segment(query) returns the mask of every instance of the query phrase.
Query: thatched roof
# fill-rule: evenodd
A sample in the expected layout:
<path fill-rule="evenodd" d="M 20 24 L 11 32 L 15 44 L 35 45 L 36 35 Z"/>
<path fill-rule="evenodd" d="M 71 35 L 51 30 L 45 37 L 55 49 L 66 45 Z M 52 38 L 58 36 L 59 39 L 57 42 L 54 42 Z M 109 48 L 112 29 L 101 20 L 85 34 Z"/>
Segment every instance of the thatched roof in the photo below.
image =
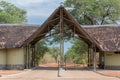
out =
<path fill-rule="evenodd" d="M 69 28 L 70 29 L 74 31 L 75 31 L 76 34 L 81 38 L 89 45 L 94 45 L 99 49 L 103 51 L 120 51 L 120 27 L 114 26 L 106 26 L 102 25 L 102 27 L 95 26 L 90 27 L 90 26 L 86 28 L 83 29 L 79 23 L 74 18 L 64 7 L 61 6 L 57 8 L 45 22 L 41 26 L 26 42 L 26 44 L 29 43 L 33 45 L 41 39 L 52 29 L 58 24 L 62 25 L 60 21 L 63 21 Z M 40 35 L 43 34 L 45 35 Z"/>
<path fill-rule="evenodd" d="M 25 25 L 19 24 L 0 24 L 0 49 L 7 48 L 14 48 L 21 47 L 26 39 L 27 39 L 35 32 L 37 28 L 35 28 L 39 26 L 37 25 L 29 25 L 23 24 Z"/>
<path fill-rule="evenodd" d="M 56 9 L 46 21 L 40 27 L 37 25 L 0 25 L 0 48 L 15 48 L 25 46 L 28 44 L 34 45 L 35 44 L 40 40 L 45 37 L 45 35 L 57 25 L 62 25 L 63 28 L 63 25 L 66 25 L 73 31 L 89 45 L 93 45 L 97 47 L 99 49 L 103 51 L 111 51 L 120 52 L 120 27 L 116 26 L 106 26 L 102 25 L 101 27 L 96 26 L 92 27 L 89 26 L 84 28 L 79 25 L 79 23 L 74 18 L 64 7 L 60 6 L 60 7 Z"/>
<path fill-rule="evenodd" d="M 86 28 L 84 28 L 87 33 L 93 38 L 95 39 L 102 50 L 103 51 L 111 51 L 120 52 L 120 24 L 119 26 L 117 25 L 103 25 L 99 26 L 83 26 Z"/>
<path fill-rule="evenodd" d="M 67 26 L 69 30 L 71 30 L 75 32 L 76 35 L 77 33 L 78 37 L 79 37 L 83 40 L 89 45 L 93 44 L 99 48 L 99 46 L 97 46 L 97 42 L 88 35 L 89 34 L 85 32 L 85 31 L 73 16 L 62 6 L 61 6 L 57 8 L 49 17 L 41 26 L 42 27 L 38 28 L 38 30 L 27 40 L 26 41 L 24 45 L 26 46 L 28 44 L 34 45 L 35 44 L 40 40 L 45 37 L 46 34 L 56 27 L 56 25 L 60 25 L 59 28 L 60 28 L 63 29 L 58 31 L 59 34 L 60 32 L 61 31 L 64 29 L 63 28 L 62 26 Z M 64 33 L 67 31 L 63 31 Z"/>
<path fill-rule="evenodd" d="M 8 25 L 0 25 L 0 49 L 7 48 L 15 48 L 22 47 L 22 46 L 27 39 L 38 29 L 39 25 L 14 25 L 10 24 Z M 120 26 L 114 26 L 108 25 L 110 26 L 101 25 L 103 26 L 82 26 L 85 31 L 93 38 L 96 40 L 103 52 L 104 51 L 111 51 L 120 52 Z"/>

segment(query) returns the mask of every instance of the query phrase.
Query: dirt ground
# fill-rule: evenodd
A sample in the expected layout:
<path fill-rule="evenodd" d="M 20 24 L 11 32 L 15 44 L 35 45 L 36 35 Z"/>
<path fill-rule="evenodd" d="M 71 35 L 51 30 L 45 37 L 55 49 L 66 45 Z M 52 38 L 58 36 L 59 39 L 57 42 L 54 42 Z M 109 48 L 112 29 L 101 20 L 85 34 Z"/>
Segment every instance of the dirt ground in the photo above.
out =
<path fill-rule="evenodd" d="M 25 71 L 22 70 L 0 70 L 0 75 L 8 75 L 17 74 Z"/>
<path fill-rule="evenodd" d="M 99 70 L 98 68 L 97 72 L 107 76 L 114 76 L 117 77 L 115 76 L 120 77 L 120 70 Z M 84 68 L 84 65 L 72 64 L 66 64 L 67 67 L 75 69 L 82 69 L 83 70 L 87 68 Z M 47 64 L 40 64 L 39 66 L 52 67 L 57 67 L 59 65 L 55 63 L 49 63 Z"/>
<path fill-rule="evenodd" d="M 104 75 L 109 76 L 120 77 L 120 70 L 98 70 L 98 72 Z"/>
<path fill-rule="evenodd" d="M 94 72 L 91 70 L 85 69 L 87 68 L 80 68 L 84 65 L 79 65 L 69 64 L 66 66 L 71 67 L 66 69 L 68 70 L 62 72 L 62 77 L 58 77 L 58 64 L 53 63 L 49 63 L 51 64 L 38 65 L 41 66 L 34 69 L 26 70 L 0 70 L 0 75 L 2 75 L 2 77 L 0 77 L 0 80 L 120 80 L 120 70 L 97 70 L 98 73 Z M 72 70 L 71 68 L 72 66 L 73 68 Z M 77 65 L 77 69 L 76 67 Z M 102 74 L 99 74 L 100 73 Z"/>
<path fill-rule="evenodd" d="M 113 77 L 104 76 L 96 73 L 92 71 L 88 71 L 82 70 L 84 71 L 80 70 L 72 70 L 62 71 L 62 77 L 58 77 L 57 74 L 58 76 L 58 72 L 56 69 L 48 70 L 45 69 L 49 69 L 47 67 L 43 69 L 42 67 L 42 71 L 40 68 L 33 70 L 31 70 L 17 74 L 7 75 L 2 76 L 0 79 L 1 80 L 120 80 L 119 78 Z"/>

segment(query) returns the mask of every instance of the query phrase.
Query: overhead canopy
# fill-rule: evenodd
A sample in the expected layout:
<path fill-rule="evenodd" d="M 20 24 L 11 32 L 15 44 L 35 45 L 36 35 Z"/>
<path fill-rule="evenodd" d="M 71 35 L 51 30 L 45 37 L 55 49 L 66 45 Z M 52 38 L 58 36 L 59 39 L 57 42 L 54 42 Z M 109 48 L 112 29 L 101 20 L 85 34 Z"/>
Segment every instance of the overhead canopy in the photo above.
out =
<path fill-rule="evenodd" d="M 85 32 L 85 31 L 79 24 L 72 16 L 64 7 L 60 6 L 60 7 L 56 9 L 48 19 L 42 24 L 40 28 L 38 28 L 38 29 L 28 40 L 27 39 L 25 43 L 28 44 L 32 44 L 33 45 L 43 38 L 46 34 L 51 30 L 58 24 L 59 24 L 61 19 L 62 19 L 64 24 L 68 26 L 71 30 L 75 30 L 75 33 L 81 38 L 88 44 L 90 45 L 93 44 L 97 45 L 96 41 L 88 35 L 89 34 Z M 48 30 L 49 27 L 49 31 Z"/>

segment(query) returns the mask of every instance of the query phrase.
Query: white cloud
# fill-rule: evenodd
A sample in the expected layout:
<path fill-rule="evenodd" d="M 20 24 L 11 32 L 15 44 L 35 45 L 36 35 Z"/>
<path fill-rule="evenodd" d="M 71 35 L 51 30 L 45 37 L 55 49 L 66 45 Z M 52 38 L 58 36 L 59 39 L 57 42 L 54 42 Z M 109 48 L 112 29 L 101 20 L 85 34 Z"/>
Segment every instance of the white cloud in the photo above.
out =
<path fill-rule="evenodd" d="M 40 10 L 34 9 L 36 10 L 29 10 L 29 13 L 28 11 L 27 16 L 38 16 L 47 17 L 51 14 L 51 10 L 47 9 L 43 9 L 45 10 L 41 9 Z M 52 9 L 52 11 L 53 11 L 53 10 Z"/>
<path fill-rule="evenodd" d="M 22 6 L 28 6 L 29 4 L 36 3 L 41 3 L 50 2 L 50 0 L 2 0 L 0 1 L 5 1 L 10 2 L 14 4 L 16 4 Z"/>
<path fill-rule="evenodd" d="M 60 3 L 64 1 L 65 0 L 2 0 L 5 1 L 9 2 L 27 11 L 27 15 L 29 20 L 31 16 L 34 17 L 34 16 L 37 17 L 35 16 L 47 18 L 59 5 L 60 7 Z"/>

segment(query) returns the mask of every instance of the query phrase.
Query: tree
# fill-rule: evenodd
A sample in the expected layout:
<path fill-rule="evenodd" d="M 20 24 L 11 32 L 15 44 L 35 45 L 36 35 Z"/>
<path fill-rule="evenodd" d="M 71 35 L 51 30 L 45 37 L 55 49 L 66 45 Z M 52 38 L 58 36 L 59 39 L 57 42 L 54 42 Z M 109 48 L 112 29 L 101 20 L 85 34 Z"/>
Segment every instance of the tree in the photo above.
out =
<path fill-rule="evenodd" d="M 56 25 L 54 29 L 53 29 L 48 33 L 49 35 L 52 34 L 54 35 L 51 35 L 48 39 L 49 46 L 50 45 L 56 44 L 60 43 L 60 36 L 61 38 L 60 29 L 60 24 Z M 70 26 L 64 25 L 64 33 L 63 31 L 64 42 L 66 42 L 70 40 L 72 37 L 73 39 L 74 34 L 71 28 L 70 30 L 69 27 Z"/>
<path fill-rule="evenodd" d="M 46 39 L 43 39 L 39 41 L 36 45 L 38 54 L 37 58 L 38 60 L 42 60 L 45 53 L 48 52 L 49 52 L 49 47 L 47 47 L 46 42 L 45 44 Z"/>
<path fill-rule="evenodd" d="M 76 56 L 78 56 L 74 51 L 72 48 L 69 48 L 64 57 L 65 62 L 72 63 L 76 62 L 75 61 Z"/>
<path fill-rule="evenodd" d="M 65 7 L 68 7 L 68 11 L 75 17 L 75 20 L 76 18 L 78 22 L 83 25 L 94 25 L 109 24 L 116 23 L 117 20 L 120 20 L 120 7 L 119 3 L 120 5 L 120 0 L 65 0 L 65 2 L 63 3 Z M 51 40 L 50 38 L 50 42 L 52 43 L 56 42 L 54 43 L 59 43 L 60 38 L 60 34 L 57 33 L 58 31 L 59 33 L 59 24 L 58 26 L 57 24 L 56 29 L 55 29 L 51 32 L 56 33 L 58 34 L 56 35 L 51 35 L 53 36 Z M 64 35 L 64 41 L 67 41 L 71 39 L 71 36 L 72 38 L 74 33 L 72 32 L 74 31 L 68 30 L 69 26 L 65 25 L 64 30 L 65 30 Z"/>
<path fill-rule="evenodd" d="M 21 9 L 10 3 L 3 1 L 1 1 L 0 4 L 0 23 L 23 23 L 27 21 L 26 18 L 26 11 Z"/>
<path fill-rule="evenodd" d="M 70 8 L 69 10 L 71 14 L 75 17 L 80 24 L 85 25 L 98 25 L 107 24 L 116 23 L 116 20 L 120 20 L 120 0 L 66 0 L 64 3 L 65 7 L 69 7 Z"/>
<path fill-rule="evenodd" d="M 56 46 L 54 48 L 53 46 L 50 50 L 50 54 L 51 53 L 56 62 L 57 63 L 60 57 L 60 48 Z"/>
<path fill-rule="evenodd" d="M 73 44 L 71 48 L 69 48 L 65 56 L 66 56 L 66 60 L 70 58 L 74 61 L 72 62 L 79 63 L 83 63 L 84 64 L 87 58 L 86 55 L 87 57 L 87 50 L 88 52 L 87 48 L 88 50 L 88 45 L 83 41 L 79 39 L 75 39 L 72 43 Z"/>
<path fill-rule="evenodd" d="M 117 20 L 120 20 L 120 0 L 65 0 L 65 2 L 63 3 L 65 7 L 68 7 L 68 11 L 72 14 L 79 23 L 83 25 L 95 25 L 110 24 L 116 23 Z M 79 62 L 78 60 L 80 59 L 80 63 L 81 61 L 83 62 L 85 61 L 87 54 L 86 55 L 87 49 L 88 48 L 85 43 L 86 42 L 84 42 L 80 40 L 75 40 L 71 43 L 73 43 L 72 47 L 69 49 L 66 55 L 67 56 L 75 56 L 71 58 L 74 59 L 78 61 Z"/>

